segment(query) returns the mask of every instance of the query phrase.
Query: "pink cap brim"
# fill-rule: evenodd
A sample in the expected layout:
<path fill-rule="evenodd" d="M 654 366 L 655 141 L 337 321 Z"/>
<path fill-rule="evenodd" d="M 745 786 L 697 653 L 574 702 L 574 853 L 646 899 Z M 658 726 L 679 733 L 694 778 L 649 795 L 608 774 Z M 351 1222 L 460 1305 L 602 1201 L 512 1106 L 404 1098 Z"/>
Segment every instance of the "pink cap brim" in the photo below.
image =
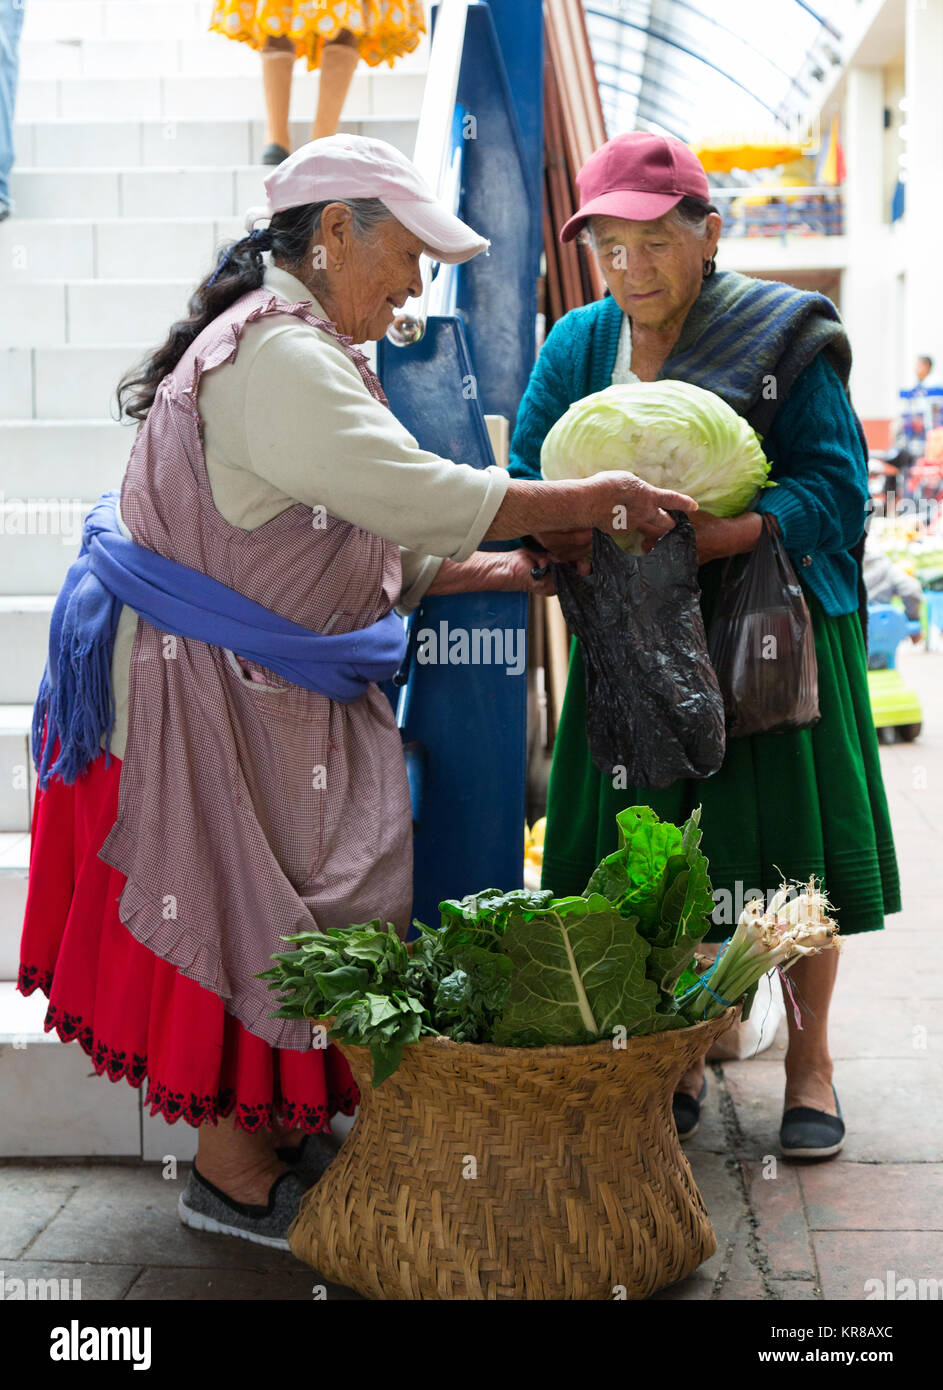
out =
<path fill-rule="evenodd" d="M 596 215 L 614 217 L 634 221 L 652 221 L 664 215 L 681 201 L 683 194 L 674 195 L 628 190 L 616 190 L 601 195 L 584 206 L 566 222 L 560 233 L 560 242 L 567 242 L 573 239 L 589 217 Z"/>
<path fill-rule="evenodd" d="M 458 264 L 466 262 L 490 247 L 490 241 L 477 233 L 459 218 L 450 213 L 437 202 L 381 197 L 381 201 L 404 227 L 422 240 L 429 256 L 433 259 L 446 264 Z"/>

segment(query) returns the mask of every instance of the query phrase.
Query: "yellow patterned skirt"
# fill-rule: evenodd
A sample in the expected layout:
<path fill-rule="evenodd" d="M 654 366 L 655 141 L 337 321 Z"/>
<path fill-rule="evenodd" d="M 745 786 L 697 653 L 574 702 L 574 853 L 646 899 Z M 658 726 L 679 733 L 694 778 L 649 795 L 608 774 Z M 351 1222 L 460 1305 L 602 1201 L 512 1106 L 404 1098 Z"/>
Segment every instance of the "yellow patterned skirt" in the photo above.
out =
<path fill-rule="evenodd" d="M 209 29 L 262 50 L 268 38 L 286 36 L 294 40 L 296 56 L 306 58 L 309 71 L 320 66 L 322 46 L 345 28 L 356 37 L 360 57 L 371 67 L 386 62 L 392 66 L 396 58 L 414 50 L 426 28 L 423 0 L 216 0 Z"/>

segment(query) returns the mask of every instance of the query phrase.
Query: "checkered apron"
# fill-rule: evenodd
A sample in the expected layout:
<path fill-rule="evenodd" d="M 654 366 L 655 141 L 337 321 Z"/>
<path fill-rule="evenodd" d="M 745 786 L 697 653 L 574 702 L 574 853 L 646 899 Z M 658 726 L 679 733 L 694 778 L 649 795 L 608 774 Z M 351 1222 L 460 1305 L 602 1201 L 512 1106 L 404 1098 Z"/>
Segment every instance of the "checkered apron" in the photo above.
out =
<path fill-rule="evenodd" d="M 412 890 L 411 811 L 400 738 L 388 700 L 374 684 L 352 704 L 340 704 L 215 646 L 162 633 L 141 618 L 137 625 L 130 670 L 128 739 L 121 770 L 118 817 L 99 855 L 128 878 L 118 906 L 121 919 L 135 938 L 222 999 L 234 1018 L 273 1047 L 305 1050 L 312 1032 L 304 1022 L 271 1019 L 276 998 L 256 976 L 284 946 L 280 938 L 299 931 L 341 927 L 379 917 L 406 931 Z M 245 326 L 268 314 L 291 314 L 336 338 L 357 366 L 370 395 L 387 402 L 365 356 L 302 303 L 290 305 L 262 287 L 242 297 L 203 331 L 162 384 L 135 442 L 121 491 L 121 514 L 134 539 L 151 550 L 209 575 L 281 615 L 319 632 L 349 633 L 388 614 L 401 592 L 399 546 L 300 502 L 252 531 L 229 525 L 214 505 L 205 464 L 197 399 L 201 374 L 234 359 Z M 273 408 L 292 409 L 288 399 Z"/>

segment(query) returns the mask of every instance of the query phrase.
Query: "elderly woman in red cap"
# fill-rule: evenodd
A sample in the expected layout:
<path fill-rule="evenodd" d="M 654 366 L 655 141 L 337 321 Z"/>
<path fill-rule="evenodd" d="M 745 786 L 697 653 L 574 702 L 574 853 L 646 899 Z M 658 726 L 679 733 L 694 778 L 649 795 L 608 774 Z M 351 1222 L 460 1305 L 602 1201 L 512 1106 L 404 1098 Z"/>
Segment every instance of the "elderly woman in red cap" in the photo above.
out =
<path fill-rule="evenodd" d="M 358 1096 L 341 1053 L 320 1047 L 306 1024 L 277 1018 L 262 973 L 286 935 L 381 917 L 405 932 L 410 919 L 412 821 L 403 754 L 391 707 L 376 683 L 392 676 L 403 652 L 403 614 L 425 593 L 493 588 L 546 591 L 527 552 L 480 552 L 481 541 L 607 524 L 619 505 L 653 539 L 672 527 L 666 508 L 696 509 L 691 499 L 650 487 L 627 473 L 570 484 L 525 483 L 430 454 L 394 418 L 365 356 L 351 344 L 383 337 L 398 306 L 421 291 L 419 255 L 458 264 L 488 244 L 437 202 L 410 162 L 386 143 L 353 136 L 312 141 L 266 180 L 268 226 L 230 245 L 190 299 L 189 315 L 119 388 L 124 411 L 140 423 L 121 489 L 96 503 L 53 617 L 49 661 L 35 712 L 34 745 L 40 776 L 18 987 L 48 995 L 47 1029 L 81 1044 L 100 1073 L 147 1087 L 152 1112 L 199 1127 L 198 1156 L 179 1205 L 188 1225 L 281 1247 L 304 1190 L 331 1157 L 321 1142 L 334 1112 L 351 1113 Z"/>
<path fill-rule="evenodd" d="M 519 479 L 538 478 L 543 437 L 573 401 L 614 384 L 676 379 L 716 392 L 760 433 L 777 487 L 764 491 L 744 514 L 723 520 L 700 511 L 695 517 L 704 617 L 710 621 L 726 558 L 755 548 L 766 516 L 778 530 L 800 576 L 812 618 L 819 673 L 820 722 L 812 728 L 729 740 L 723 768 L 706 781 L 683 780 L 660 792 L 616 786 L 595 767 L 587 748 L 584 664 L 578 642 L 574 646 L 549 786 L 543 884 L 559 894 L 580 893 L 599 858 L 615 849 L 616 812 L 631 804 L 648 804 L 664 819 L 680 823 L 701 803 L 704 850 L 720 904 L 769 893 L 786 879 L 822 878 L 844 935 L 882 928 L 884 916 L 900 909 L 898 873 L 869 702 L 862 628 L 860 567 L 868 494 L 867 448 L 847 393 L 852 352 L 839 314 L 825 297 L 715 268 L 721 225 L 704 170 L 687 145 L 669 137 L 637 132 L 612 138 L 589 159 L 579 174 L 580 209 L 561 231 L 562 241 L 582 235 L 596 256 L 608 289 L 604 299 L 566 314 L 547 336 L 520 408 L 511 448 L 510 472 Z M 845 1132 L 833 1083 L 826 1025 L 838 956 L 828 951 L 804 960 L 791 973 L 802 1004 L 802 1028 L 790 1010 L 785 1099 L 780 1141 L 784 1155 L 823 1157 L 839 1152 Z M 673 1108 L 681 1137 L 694 1134 L 706 1088 L 703 1059 L 682 1081 Z M 555 559 L 585 557 L 590 536 L 537 535 Z M 709 940 L 723 941 L 734 925 L 717 910 Z"/>

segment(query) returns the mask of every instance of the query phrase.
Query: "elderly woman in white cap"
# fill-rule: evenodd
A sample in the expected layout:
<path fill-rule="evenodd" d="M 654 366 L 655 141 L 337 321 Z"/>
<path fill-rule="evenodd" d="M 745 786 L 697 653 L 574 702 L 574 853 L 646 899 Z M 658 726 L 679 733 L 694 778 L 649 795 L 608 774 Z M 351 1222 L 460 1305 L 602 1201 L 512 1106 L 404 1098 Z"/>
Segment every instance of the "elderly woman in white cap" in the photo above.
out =
<path fill-rule="evenodd" d="M 151 1112 L 200 1127 L 197 1160 L 179 1204 L 186 1224 L 282 1247 L 302 1193 L 331 1157 L 322 1138 L 334 1113 L 352 1111 L 358 1097 L 341 1053 L 318 1046 L 306 1024 L 272 1017 L 272 996 L 258 976 L 293 931 L 335 928 L 379 916 L 407 930 L 411 895 L 411 812 L 401 744 L 390 705 L 376 683 L 392 675 L 403 651 L 402 618 L 424 593 L 490 588 L 541 591 L 528 552 L 480 552 L 481 541 L 611 523 L 618 506 L 652 539 L 671 528 L 666 508 L 694 509 L 691 500 L 617 473 L 572 483 L 515 482 L 498 467 L 482 470 L 426 452 L 395 418 L 357 342 L 382 338 L 398 306 L 421 291 L 419 256 L 457 264 L 488 243 L 436 202 L 410 162 L 384 142 L 344 135 L 310 143 L 267 179 L 269 225 L 228 247 L 164 342 L 119 388 L 123 408 L 140 426 L 119 494 L 106 494 L 95 507 L 52 620 L 49 662 L 36 708 L 33 745 L 41 775 L 19 985 L 49 996 L 46 1027 L 81 1043 L 100 1072 L 147 1087 Z"/>

